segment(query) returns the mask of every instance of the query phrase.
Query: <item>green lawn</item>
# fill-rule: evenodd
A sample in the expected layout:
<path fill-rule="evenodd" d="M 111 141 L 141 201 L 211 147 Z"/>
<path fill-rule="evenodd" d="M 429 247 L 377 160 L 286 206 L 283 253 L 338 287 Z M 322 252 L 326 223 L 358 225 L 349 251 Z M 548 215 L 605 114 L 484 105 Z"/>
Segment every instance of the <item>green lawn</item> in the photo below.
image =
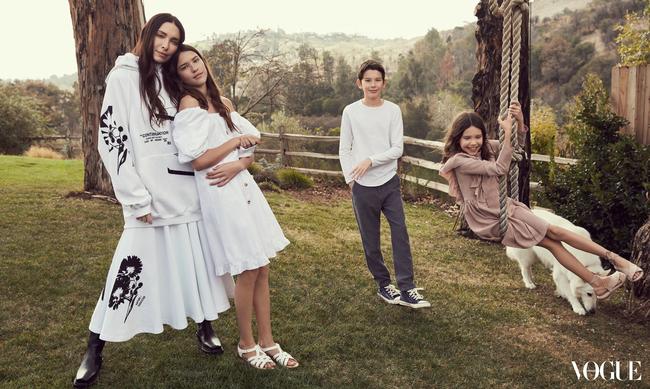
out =
<path fill-rule="evenodd" d="M 650 339 L 648 327 L 630 323 L 623 315 L 625 292 L 617 292 L 614 298 L 600 304 L 598 314 L 581 318 L 573 313 L 567 301 L 554 297 L 551 275 L 540 266 L 535 269 L 539 286 L 534 292 L 524 288 L 517 265 L 506 258 L 504 249 L 497 245 L 461 238 L 452 232 L 453 220 L 433 205 L 405 205 L 413 249 L 416 281 L 434 307 L 417 311 L 380 302 L 365 264 L 349 198 L 285 193 L 267 193 L 267 197 L 292 244 L 272 264 L 271 278 L 274 332 L 277 340 L 301 362 L 300 369 L 262 372 L 249 368 L 235 357 L 237 330 L 232 308 L 215 323 L 227 353 L 220 357 L 207 356 L 196 349 L 193 323 L 182 332 L 167 328 L 162 335 L 140 335 L 128 342 L 106 345 L 104 363 L 97 387 L 214 387 L 327 388 L 536 387 L 560 388 L 570 386 L 611 387 L 611 383 L 577 381 L 571 362 L 641 360 L 644 386 L 650 379 L 650 362 L 646 357 Z M 0 386 L 21 388 L 69 386 L 85 349 L 87 326 L 122 228 L 120 207 L 104 201 L 66 198 L 67 193 L 82 189 L 83 169 L 81 161 L 53 161 L 0 155 Z M 388 225 L 383 225 L 385 252 L 390 261 Z"/>

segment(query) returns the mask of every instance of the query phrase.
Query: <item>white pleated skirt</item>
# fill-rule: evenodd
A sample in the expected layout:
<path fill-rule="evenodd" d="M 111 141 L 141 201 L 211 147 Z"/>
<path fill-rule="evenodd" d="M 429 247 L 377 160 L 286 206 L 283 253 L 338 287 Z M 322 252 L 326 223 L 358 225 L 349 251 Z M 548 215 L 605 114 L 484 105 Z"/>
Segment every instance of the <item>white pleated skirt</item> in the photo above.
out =
<path fill-rule="evenodd" d="M 90 331 L 100 334 L 100 339 L 112 342 L 125 341 L 140 333 L 162 333 L 164 323 L 175 329 L 183 329 L 188 326 L 187 317 L 198 323 L 207 320 L 214 320 L 230 307 L 229 298 L 234 295 L 234 282 L 230 275 L 216 276 L 202 220 L 185 224 L 140 228 L 129 228 L 124 230 L 117 247 L 107 276 L 105 285 L 97 303 L 89 325 Z"/>

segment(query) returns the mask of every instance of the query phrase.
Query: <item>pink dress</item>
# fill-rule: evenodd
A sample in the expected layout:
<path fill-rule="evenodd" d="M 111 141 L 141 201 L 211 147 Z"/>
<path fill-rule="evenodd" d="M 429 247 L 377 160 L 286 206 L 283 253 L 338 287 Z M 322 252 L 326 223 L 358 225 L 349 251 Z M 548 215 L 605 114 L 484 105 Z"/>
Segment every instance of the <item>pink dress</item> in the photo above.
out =
<path fill-rule="evenodd" d="M 507 204 L 508 228 L 502 240 L 499 231 L 499 202 L 498 177 L 508 172 L 512 154 L 512 148 L 508 143 L 499 154 L 497 160 L 492 159 L 488 161 L 482 160 L 480 156 L 475 157 L 462 152 L 451 157 L 440 170 L 440 174 L 450 182 L 449 194 L 457 199 L 457 203 L 464 204 L 464 214 L 470 229 L 482 239 L 494 241 L 498 241 L 507 246 L 518 248 L 527 248 L 537 245 L 545 236 L 549 223 L 533 214 L 525 204 L 509 198 Z M 490 147 L 494 150 L 498 150 L 499 142 L 495 140 L 489 140 Z"/>

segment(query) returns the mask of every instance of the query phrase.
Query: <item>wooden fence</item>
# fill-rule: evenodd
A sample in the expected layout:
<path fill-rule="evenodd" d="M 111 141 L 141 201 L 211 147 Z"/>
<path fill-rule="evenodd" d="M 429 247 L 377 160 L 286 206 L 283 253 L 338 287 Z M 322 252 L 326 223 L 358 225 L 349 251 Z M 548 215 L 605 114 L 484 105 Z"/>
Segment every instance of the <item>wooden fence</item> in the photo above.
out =
<path fill-rule="evenodd" d="M 630 123 L 627 127 L 623 129 L 623 132 L 631 135 L 641 144 L 650 145 L 650 65 L 641 65 L 632 67 L 622 66 L 616 66 L 612 68 L 611 89 L 611 98 L 614 111 L 619 115 L 625 117 Z"/>
<path fill-rule="evenodd" d="M 288 144 L 292 140 L 302 140 L 335 143 L 339 142 L 339 136 L 327 136 L 261 132 L 262 138 L 274 139 L 279 141 L 280 149 L 270 149 L 258 148 L 255 154 L 266 154 L 278 156 L 282 165 L 303 173 L 321 175 L 336 176 L 343 177 L 341 170 L 327 170 L 307 168 L 295 166 L 292 162 L 291 157 L 304 157 L 325 160 L 339 160 L 338 154 L 329 154 L 306 151 L 291 151 Z M 405 180 L 433 190 L 447 194 L 449 189 L 447 184 L 407 174 L 402 174 L 401 178 Z M 442 153 L 444 146 L 444 142 L 426 140 L 405 136 L 404 144 L 422 147 Z M 402 162 L 438 172 L 442 166 L 441 163 L 414 157 L 405 154 L 401 157 Z M 549 155 L 532 154 L 531 160 L 542 162 L 550 162 Z M 554 162 L 560 164 L 575 164 L 578 160 L 566 158 L 555 157 Z M 538 182 L 530 182 L 531 188 L 534 189 L 538 187 Z"/>

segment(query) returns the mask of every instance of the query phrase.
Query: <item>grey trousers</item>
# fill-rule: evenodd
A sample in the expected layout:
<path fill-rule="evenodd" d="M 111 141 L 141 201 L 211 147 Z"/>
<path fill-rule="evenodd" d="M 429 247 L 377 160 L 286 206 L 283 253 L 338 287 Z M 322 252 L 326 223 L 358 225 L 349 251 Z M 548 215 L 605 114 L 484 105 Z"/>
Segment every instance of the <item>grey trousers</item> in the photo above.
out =
<path fill-rule="evenodd" d="M 391 283 L 389 272 L 385 265 L 380 246 L 380 217 L 382 211 L 388 221 L 390 227 L 393 258 L 398 289 L 405 291 L 414 288 L 412 257 L 401 195 L 399 177 L 396 175 L 388 181 L 379 187 L 365 187 L 355 182 L 352 189 L 352 202 L 364 249 L 367 266 L 380 288 Z"/>

